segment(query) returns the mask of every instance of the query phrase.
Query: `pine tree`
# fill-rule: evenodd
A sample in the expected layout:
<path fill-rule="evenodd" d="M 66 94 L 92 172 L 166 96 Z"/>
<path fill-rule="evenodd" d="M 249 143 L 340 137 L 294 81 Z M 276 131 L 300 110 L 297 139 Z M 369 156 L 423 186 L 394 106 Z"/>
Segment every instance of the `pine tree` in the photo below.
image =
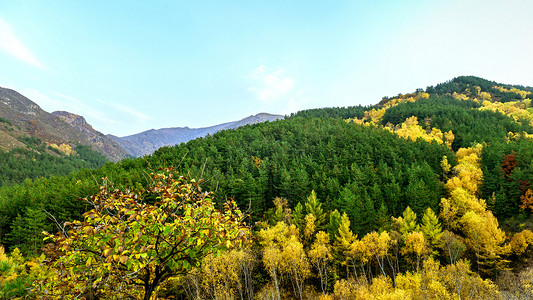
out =
<path fill-rule="evenodd" d="M 425 212 L 422 219 L 421 231 L 422 231 L 425 237 L 429 242 L 433 248 L 439 248 L 442 244 L 442 227 L 436 215 L 431 208 L 428 207 Z"/>
<path fill-rule="evenodd" d="M 403 215 L 402 213 L 403 218 L 398 218 L 400 225 L 400 232 L 402 235 L 402 239 L 405 241 L 407 237 L 410 233 L 415 231 L 419 231 L 419 226 L 416 219 L 417 218 L 416 213 L 413 212 L 409 206 L 404 210 Z"/>
<path fill-rule="evenodd" d="M 354 209 L 351 215 L 350 219 L 354 221 L 353 227 L 355 232 L 361 235 L 363 235 L 375 229 L 376 212 L 373 201 L 368 195 L 364 189 L 364 193 L 360 194 L 354 196 L 355 201 L 354 205 Z"/>
<path fill-rule="evenodd" d="M 330 216 L 328 225 L 327 226 L 327 231 L 329 235 L 331 240 L 334 240 L 335 236 L 338 234 L 340 225 L 341 223 L 342 217 L 338 210 L 336 208 L 334 211 L 330 212 Z"/>
<path fill-rule="evenodd" d="M 337 246 L 337 248 L 341 248 L 347 250 L 350 248 L 350 244 L 356 239 L 356 235 L 354 235 L 350 227 L 350 220 L 347 214 L 343 213 L 341 217 L 340 226 L 339 224 L 338 231 L 338 235 L 335 235 L 335 243 Z"/>
<path fill-rule="evenodd" d="M 325 214 L 322 208 L 322 204 L 317 198 L 315 191 L 313 190 L 305 203 L 305 208 L 306 214 L 310 214 L 314 215 L 316 219 L 315 222 L 316 230 L 324 230 L 326 225 L 326 212 Z"/>
<path fill-rule="evenodd" d="M 38 208 L 27 207 L 25 213 L 16 217 L 12 224 L 12 230 L 8 235 L 8 240 L 14 247 L 18 247 L 25 255 L 34 255 L 39 253 L 44 244 L 42 232 L 50 230 L 50 225 L 46 222 L 47 218 L 45 212 Z"/>
<path fill-rule="evenodd" d="M 295 207 L 292 214 L 292 224 L 293 224 L 301 231 L 304 225 L 304 218 L 305 218 L 303 209 L 304 211 L 303 205 L 299 202 Z"/>
<path fill-rule="evenodd" d="M 334 236 L 333 250 L 333 254 L 336 263 L 340 264 L 345 265 L 347 270 L 349 266 L 350 261 L 353 260 L 352 253 L 354 243 L 358 237 L 352 233 L 350 224 L 350 220 L 347 214 L 343 212 L 341 219 L 340 224 L 338 228 L 338 234 Z"/>

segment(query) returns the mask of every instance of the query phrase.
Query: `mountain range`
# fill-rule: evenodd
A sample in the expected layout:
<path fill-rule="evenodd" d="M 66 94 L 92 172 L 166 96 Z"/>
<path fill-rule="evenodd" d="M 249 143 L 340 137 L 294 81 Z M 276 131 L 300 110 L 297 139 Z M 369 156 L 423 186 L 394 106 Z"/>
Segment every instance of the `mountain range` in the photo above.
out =
<path fill-rule="evenodd" d="M 260 123 L 268 121 L 274 121 L 283 118 L 283 116 L 264 113 L 259 114 L 247 117 L 238 121 L 229 122 L 208 127 L 198 128 L 181 127 L 171 128 L 153 129 L 129 136 L 121 137 L 111 135 L 107 135 L 112 138 L 126 150 L 130 154 L 136 157 L 151 153 L 163 146 L 171 146 L 186 142 L 193 139 L 210 135 L 222 130 L 234 129 L 246 125 Z"/>
<path fill-rule="evenodd" d="M 47 112 L 40 108 L 36 103 L 14 90 L 0 87 L 0 149 L 7 151 L 17 148 L 26 148 L 25 144 L 21 142 L 21 138 L 28 136 L 34 137 L 48 144 L 86 145 L 99 152 L 112 161 L 118 161 L 128 156 L 140 156 L 151 153 L 163 146 L 170 146 L 215 133 L 222 130 L 237 128 L 244 125 L 277 120 L 284 116 L 262 113 L 239 120 L 203 128 L 178 127 L 174 128 L 153 129 L 125 137 L 119 137 L 112 135 L 106 135 L 96 130 L 87 122 L 83 116 L 64 111 Z"/>

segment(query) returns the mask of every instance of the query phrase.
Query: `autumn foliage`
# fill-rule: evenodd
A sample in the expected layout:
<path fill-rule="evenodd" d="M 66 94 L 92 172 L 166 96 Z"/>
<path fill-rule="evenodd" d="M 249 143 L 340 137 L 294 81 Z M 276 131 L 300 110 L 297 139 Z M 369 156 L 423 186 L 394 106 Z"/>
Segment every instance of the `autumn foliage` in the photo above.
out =
<path fill-rule="evenodd" d="M 68 222 L 60 233 L 47 236 L 52 243 L 47 249 L 49 260 L 49 266 L 56 272 L 50 277 L 36 283 L 36 287 L 42 298 L 52 298 L 73 299 L 81 297 L 128 298 L 151 299 L 160 286 L 173 277 L 185 275 L 208 255 L 217 255 L 220 251 L 242 245 L 249 237 L 250 232 L 243 220 L 243 215 L 232 202 L 225 203 L 223 211 L 216 209 L 210 194 L 202 191 L 198 184 L 185 178 L 170 170 L 153 174 L 153 183 L 151 187 L 138 193 L 117 190 L 109 191 L 107 187 L 102 187 L 99 193 L 85 200 L 94 208 L 84 214 L 82 221 Z"/>

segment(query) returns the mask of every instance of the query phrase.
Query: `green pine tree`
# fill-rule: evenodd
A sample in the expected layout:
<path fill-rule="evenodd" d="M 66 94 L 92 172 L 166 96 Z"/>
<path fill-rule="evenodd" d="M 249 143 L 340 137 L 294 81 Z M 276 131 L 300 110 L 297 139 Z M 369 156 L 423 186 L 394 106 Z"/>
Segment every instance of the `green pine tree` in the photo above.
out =
<path fill-rule="evenodd" d="M 317 232 L 318 231 L 323 230 L 325 230 L 327 217 L 326 213 L 324 212 L 322 208 L 322 204 L 317 198 L 315 191 L 313 190 L 305 203 L 305 207 L 306 215 L 310 214 L 314 215 L 316 219 L 315 223 Z"/>

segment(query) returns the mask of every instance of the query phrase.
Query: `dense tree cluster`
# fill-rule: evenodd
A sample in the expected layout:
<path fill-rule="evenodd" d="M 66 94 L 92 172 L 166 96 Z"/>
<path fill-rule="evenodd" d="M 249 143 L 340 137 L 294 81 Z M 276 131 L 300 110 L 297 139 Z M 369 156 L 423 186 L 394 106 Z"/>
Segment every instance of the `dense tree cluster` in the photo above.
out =
<path fill-rule="evenodd" d="M 533 92 L 533 87 L 527 87 L 516 85 L 504 85 L 474 76 L 460 76 L 450 81 L 436 85 L 435 87 L 431 86 L 426 89 L 426 92 L 431 94 L 442 95 L 457 93 L 470 93 L 474 91 L 476 86 L 480 92 L 490 93 L 492 97 L 500 102 L 507 102 L 522 98 L 520 92 L 512 91 L 510 89 L 515 89 L 519 91 Z M 509 92 L 503 91 L 497 87 L 502 87 L 509 90 Z"/>
<path fill-rule="evenodd" d="M 434 97 L 404 104 L 393 107 L 387 110 L 384 115 L 381 124 L 385 125 L 389 123 L 397 125 L 403 122 L 408 118 L 412 116 L 416 116 L 422 125 L 428 128 L 437 128 L 444 132 L 452 131 L 455 135 L 455 139 L 452 145 L 453 149 L 456 150 L 462 147 L 468 147 L 477 142 L 485 142 L 489 143 L 506 141 L 509 132 L 520 132 L 533 133 L 533 127 L 528 123 L 523 124 L 517 123 L 513 118 L 494 111 L 474 109 L 482 106 L 477 102 L 466 100 L 457 100 L 450 96 Z"/>
<path fill-rule="evenodd" d="M 339 118 L 343 119 L 356 118 L 361 118 L 367 110 L 371 109 L 371 107 L 355 106 L 348 107 L 328 108 L 311 109 L 300 111 L 291 115 L 291 117 L 314 118 Z"/>
<path fill-rule="evenodd" d="M 27 136 L 20 138 L 20 141 L 26 144 L 27 148 L 16 148 L 7 152 L 0 150 L 0 181 L 0 186 L 7 186 L 15 184 L 19 184 L 28 179 L 36 179 L 44 177 L 59 176 L 64 176 L 83 168 L 97 168 L 102 166 L 108 161 L 105 157 L 88 146 L 82 145 L 76 145 L 71 151 L 70 156 L 54 147 L 48 146 L 37 138 Z"/>

